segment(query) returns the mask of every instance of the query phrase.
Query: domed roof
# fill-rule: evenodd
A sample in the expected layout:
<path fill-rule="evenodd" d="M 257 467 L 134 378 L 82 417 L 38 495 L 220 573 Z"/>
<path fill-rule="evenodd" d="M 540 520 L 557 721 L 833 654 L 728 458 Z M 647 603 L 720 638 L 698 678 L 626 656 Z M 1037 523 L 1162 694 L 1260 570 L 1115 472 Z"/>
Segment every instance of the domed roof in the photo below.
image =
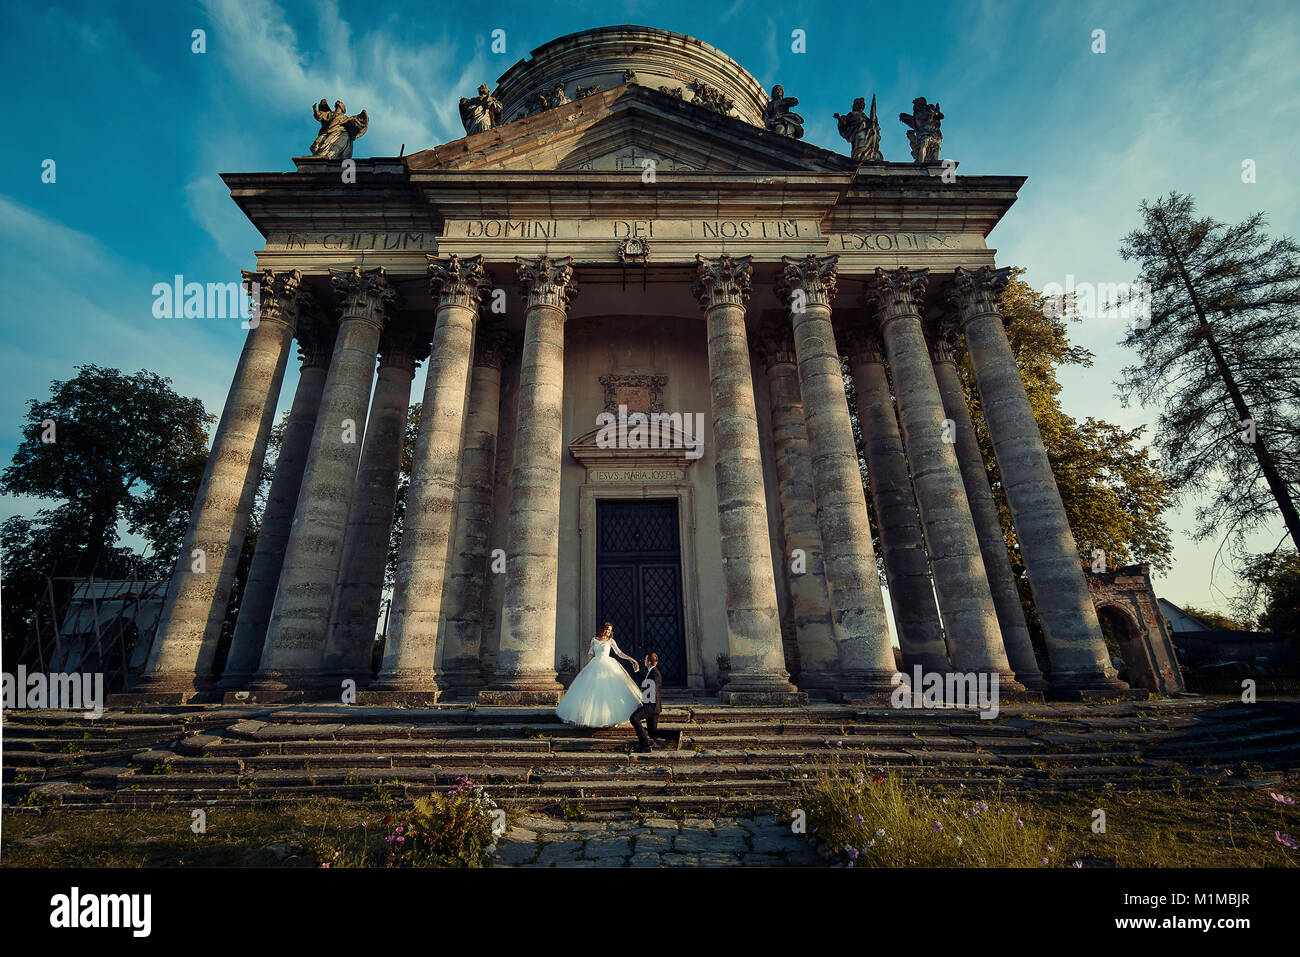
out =
<path fill-rule="evenodd" d="M 627 25 L 596 28 L 557 38 L 532 51 L 529 60 L 521 60 L 500 77 L 494 94 L 502 103 L 505 123 L 535 112 L 538 94 L 551 98 L 558 86 L 570 100 L 579 98 L 580 87 L 585 94 L 630 83 L 653 88 L 693 101 L 761 127 L 763 123 L 761 113 L 769 97 L 757 80 L 737 62 L 709 44 L 683 34 L 648 27 Z"/>

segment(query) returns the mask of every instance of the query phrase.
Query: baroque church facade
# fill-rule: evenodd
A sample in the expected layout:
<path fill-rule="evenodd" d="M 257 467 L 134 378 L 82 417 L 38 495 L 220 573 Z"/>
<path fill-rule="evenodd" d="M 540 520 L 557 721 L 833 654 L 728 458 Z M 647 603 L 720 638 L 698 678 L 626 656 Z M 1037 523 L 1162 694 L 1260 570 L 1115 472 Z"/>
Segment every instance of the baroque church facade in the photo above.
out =
<path fill-rule="evenodd" d="M 225 174 L 233 199 L 266 239 L 251 273 L 260 304 L 237 367 L 139 693 L 169 701 L 218 692 L 245 698 L 337 693 L 352 678 L 366 701 L 551 703 L 605 619 L 628 654 L 659 653 L 667 684 L 745 704 L 872 700 L 889 691 L 896 669 L 884 603 L 891 602 L 905 669 L 999 673 L 1003 689 L 1071 693 L 1123 688 L 1112 668 L 1070 530 L 997 308 L 1006 278 L 985 238 L 1015 202 L 1021 176 L 961 176 L 939 160 L 938 104 L 914 103 L 911 162 L 882 161 L 874 101 L 839 120 L 852 156 L 809 145 L 782 89 L 769 93 L 738 63 L 702 41 L 657 29 L 611 26 L 553 40 L 461 104 L 466 136 L 407 156 L 346 160 L 367 119 L 318 107 L 323 146 L 289 172 Z M 1050 659 L 1036 658 L 954 358 L 957 347 L 969 353 Z M 295 346 L 300 372 L 229 650 L 216 673 L 222 630 L 280 392 Z M 370 670 L 410 402 L 422 402 L 381 662 Z M 840 357 L 851 372 L 869 479 L 862 480 Z M 881 595 L 868 498 L 889 588 Z M 428 364 L 424 394 L 411 395 L 417 364 Z"/>

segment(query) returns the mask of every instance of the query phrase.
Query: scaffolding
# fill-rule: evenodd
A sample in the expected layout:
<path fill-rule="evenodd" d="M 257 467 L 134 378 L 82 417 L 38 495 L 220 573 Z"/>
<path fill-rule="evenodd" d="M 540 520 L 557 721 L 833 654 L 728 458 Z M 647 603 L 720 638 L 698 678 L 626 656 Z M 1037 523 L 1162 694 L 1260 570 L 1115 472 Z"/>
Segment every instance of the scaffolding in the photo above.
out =
<path fill-rule="evenodd" d="M 159 620 L 167 587 L 166 580 L 115 580 L 46 576 L 43 593 L 17 661 L 6 666 L 25 665 L 28 671 L 39 670 L 42 674 L 103 673 L 106 692 L 117 693 L 130 686 L 131 678 L 144 668 Z"/>

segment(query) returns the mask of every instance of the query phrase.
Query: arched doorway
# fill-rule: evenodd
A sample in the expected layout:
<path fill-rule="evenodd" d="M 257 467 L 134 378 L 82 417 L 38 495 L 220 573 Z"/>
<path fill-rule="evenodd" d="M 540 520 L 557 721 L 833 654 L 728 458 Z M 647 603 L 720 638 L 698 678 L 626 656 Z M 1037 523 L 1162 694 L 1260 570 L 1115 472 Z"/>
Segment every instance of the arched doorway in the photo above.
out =
<path fill-rule="evenodd" d="M 1096 609 L 1108 651 L 1119 673 L 1120 679 L 1135 687 L 1140 687 L 1155 691 L 1160 691 L 1153 661 L 1148 648 L 1145 634 L 1135 618 L 1129 611 L 1113 604 L 1103 604 Z"/>

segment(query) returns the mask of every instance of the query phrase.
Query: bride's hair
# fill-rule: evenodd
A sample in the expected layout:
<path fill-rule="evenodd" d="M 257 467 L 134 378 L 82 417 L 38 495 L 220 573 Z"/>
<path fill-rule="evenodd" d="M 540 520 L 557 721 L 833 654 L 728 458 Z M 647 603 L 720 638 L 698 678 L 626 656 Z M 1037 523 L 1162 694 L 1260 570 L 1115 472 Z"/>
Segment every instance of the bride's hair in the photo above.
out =
<path fill-rule="evenodd" d="M 612 631 L 613 630 L 611 621 L 604 621 L 602 628 L 602 633 L 607 630 Z"/>

